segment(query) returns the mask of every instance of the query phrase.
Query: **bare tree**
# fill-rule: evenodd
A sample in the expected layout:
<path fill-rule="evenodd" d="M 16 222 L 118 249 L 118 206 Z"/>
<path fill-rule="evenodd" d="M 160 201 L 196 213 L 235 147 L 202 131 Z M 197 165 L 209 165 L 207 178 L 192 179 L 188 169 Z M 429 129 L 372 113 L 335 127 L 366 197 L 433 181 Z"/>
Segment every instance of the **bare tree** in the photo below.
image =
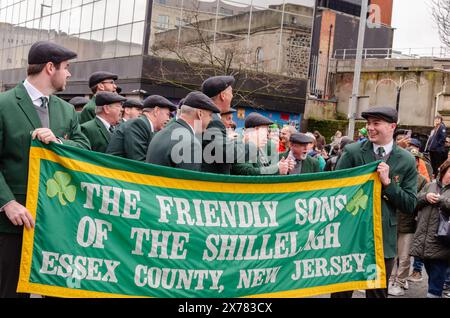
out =
<path fill-rule="evenodd" d="M 440 39 L 443 44 L 447 47 L 450 47 L 450 0 L 432 0 L 432 12 L 433 18 L 438 28 Z"/>
<path fill-rule="evenodd" d="M 257 104 L 254 99 L 257 94 L 288 95 L 295 93 L 298 89 L 296 81 L 289 77 L 266 73 L 261 68 L 261 64 L 256 62 L 250 57 L 250 53 L 246 48 L 242 48 L 243 35 L 220 32 L 215 34 L 211 31 L 214 19 L 205 20 L 200 18 L 199 13 L 194 11 L 184 17 L 189 23 L 171 30 L 161 32 L 156 34 L 156 40 L 152 48 L 153 55 L 161 58 L 159 71 L 155 73 L 152 79 L 160 83 L 167 83 L 190 90 L 199 88 L 189 85 L 195 78 L 199 83 L 211 76 L 220 75 L 233 75 L 236 79 L 234 90 L 235 96 L 239 101 L 256 108 L 263 107 Z M 167 63 L 168 58 L 181 62 L 182 66 L 173 67 L 173 64 Z"/>

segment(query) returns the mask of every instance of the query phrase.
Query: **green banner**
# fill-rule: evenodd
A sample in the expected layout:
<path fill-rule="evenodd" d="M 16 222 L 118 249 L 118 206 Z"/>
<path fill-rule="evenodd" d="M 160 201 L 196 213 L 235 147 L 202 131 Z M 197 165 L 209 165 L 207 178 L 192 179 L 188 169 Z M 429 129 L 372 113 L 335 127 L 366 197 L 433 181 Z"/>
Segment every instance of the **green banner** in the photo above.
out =
<path fill-rule="evenodd" d="M 242 177 L 217 175 L 160 167 L 56 144 L 47 146 L 34 141 L 31 150 L 27 205 L 36 220 L 35 230 L 25 232 L 18 291 L 61 297 L 303 297 L 339 291 L 385 287 L 381 224 L 381 186 L 376 172 L 376 164 L 336 172 L 291 176 Z"/>

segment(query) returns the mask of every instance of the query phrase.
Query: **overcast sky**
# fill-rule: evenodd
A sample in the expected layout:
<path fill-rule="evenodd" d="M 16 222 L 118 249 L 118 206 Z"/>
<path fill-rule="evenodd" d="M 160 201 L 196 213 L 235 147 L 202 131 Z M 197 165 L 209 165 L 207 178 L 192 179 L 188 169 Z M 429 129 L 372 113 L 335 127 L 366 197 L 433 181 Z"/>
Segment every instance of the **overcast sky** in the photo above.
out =
<path fill-rule="evenodd" d="M 431 8 L 431 0 L 394 0 L 394 5 L 392 26 L 396 29 L 394 35 L 394 48 L 425 48 L 438 47 L 443 46 L 439 40 L 438 32 L 434 22 L 432 19 Z"/>

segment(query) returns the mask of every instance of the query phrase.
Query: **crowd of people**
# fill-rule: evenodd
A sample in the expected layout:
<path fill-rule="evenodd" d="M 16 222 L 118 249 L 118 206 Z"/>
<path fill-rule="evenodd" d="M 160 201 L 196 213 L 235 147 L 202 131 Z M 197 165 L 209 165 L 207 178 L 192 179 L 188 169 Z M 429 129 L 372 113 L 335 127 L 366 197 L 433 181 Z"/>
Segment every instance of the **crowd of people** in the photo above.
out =
<path fill-rule="evenodd" d="M 202 172 L 230 175 L 289 175 L 346 169 L 379 161 L 377 170 L 382 184 L 382 217 L 383 243 L 388 289 L 367 290 L 366 297 L 385 298 L 389 295 L 401 295 L 408 287 L 408 282 L 422 279 L 423 266 L 428 274 L 428 297 L 448 296 L 450 246 L 435 235 L 442 216 L 448 219 L 450 212 L 450 160 L 445 146 L 446 130 L 441 117 L 436 118 L 435 126 L 426 145 L 411 137 L 411 132 L 397 129 L 398 115 L 394 108 L 386 107 L 373 107 L 362 114 L 366 121 L 366 127 L 361 129 L 356 140 L 337 131 L 328 144 L 319 131 L 303 134 L 290 124 L 280 128 L 270 119 L 255 112 L 246 116 L 244 133 L 238 133 L 232 116 L 237 111 L 231 107 L 235 79 L 231 76 L 216 76 L 205 79 L 198 91 L 191 92 L 176 105 L 163 96 L 152 95 L 142 100 L 124 98 L 118 92 L 117 75 L 106 71 L 98 71 L 89 76 L 88 82 L 93 95 L 91 100 L 79 96 L 69 101 L 73 106 L 53 94 L 64 90 L 69 76 L 69 61 L 77 56 L 75 52 L 50 42 L 37 42 L 30 49 L 28 60 L 28 77 L 13 89 L 0 95 L 0 297 L 28 297 L 16 292 L 18 279 L 23 228 L 32 229 L 35 221 L 25 206 L 30 144 L 32 138 L 47 143 L 59 143 L 157 165 Z M 333 293 L 332 298 L 351 298 L 352 292 Z M 415 258 L 413 271 L 410 276 L 411 256 Z"/>

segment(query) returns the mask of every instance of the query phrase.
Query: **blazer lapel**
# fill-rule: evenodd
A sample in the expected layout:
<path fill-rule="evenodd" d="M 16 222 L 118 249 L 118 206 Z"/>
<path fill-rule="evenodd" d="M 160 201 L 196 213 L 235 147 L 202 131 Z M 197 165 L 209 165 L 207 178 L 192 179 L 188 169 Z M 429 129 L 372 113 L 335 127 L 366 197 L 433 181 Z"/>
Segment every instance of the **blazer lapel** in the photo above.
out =
<path fill-rule="evenodd" d="M 368 164 L 375 161 L 375 158 L 373 150 L 373 145 L 370 141 L 366 141 L 362 147 L 361 148 L 363 162 L 364 164 Z"/>
<path fill-rule="evenodd" d="M 101 120 L 96 117 L 96 119 L 95 117 L 96 123 L 99 129 L 101 134 L 105 139 L 105 140 L 109 142 L 111 134 L 110 133 L 106 128 L 102 122 L 101 121 Z"/>
<path fill-rule="evenodd" d="M 394 170 L 397 165 L 398 164 L 402 161 L 400 160 L 401 154 L 398 147 L 395 143 L 395 140 L 394 143 L 392 151 L 387 161 L 388 166 L 389 165 L 391 173 Z"/>
<path fill-rule="evenodd" d="M 20 107 L 27 117 L 34 129 L 36 129 L 42 127 L 42 125 L 36 110 L 23 84 L 18 84 L 15 89 L 19 107 Z"/>

